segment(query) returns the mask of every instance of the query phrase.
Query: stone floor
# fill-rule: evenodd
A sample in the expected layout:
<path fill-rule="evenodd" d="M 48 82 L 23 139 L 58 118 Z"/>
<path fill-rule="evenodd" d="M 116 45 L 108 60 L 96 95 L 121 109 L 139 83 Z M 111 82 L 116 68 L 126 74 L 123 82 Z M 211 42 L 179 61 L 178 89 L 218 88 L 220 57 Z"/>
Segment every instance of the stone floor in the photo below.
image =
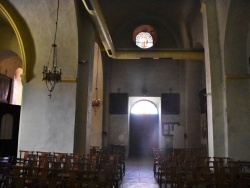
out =
<path fill-rule="evenodd" d="M 151 158 L 130 158 L 126 159 L 126 173 L 124 177 L 121 185 L 120 188 L 159 188 L 159 186 L 154 177 L 153 172 L 153 159 Z"/>

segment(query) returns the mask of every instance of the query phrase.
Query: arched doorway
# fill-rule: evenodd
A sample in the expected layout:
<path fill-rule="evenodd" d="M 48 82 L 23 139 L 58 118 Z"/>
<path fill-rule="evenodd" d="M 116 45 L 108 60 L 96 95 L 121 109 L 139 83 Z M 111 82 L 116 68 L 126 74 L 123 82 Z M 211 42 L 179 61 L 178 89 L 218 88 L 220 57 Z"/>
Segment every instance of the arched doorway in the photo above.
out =
<path fill-rule="evenodd" d="M 130 123 L 129 144 L 129 156 L 132 157 L 148 157 L 152 156 L 152 148 L 158 148 L 159 144 L 159 115 L 158 110 L 154 103 L 148 100 L 140 100 L 133 105 L 130 112 Z"/>

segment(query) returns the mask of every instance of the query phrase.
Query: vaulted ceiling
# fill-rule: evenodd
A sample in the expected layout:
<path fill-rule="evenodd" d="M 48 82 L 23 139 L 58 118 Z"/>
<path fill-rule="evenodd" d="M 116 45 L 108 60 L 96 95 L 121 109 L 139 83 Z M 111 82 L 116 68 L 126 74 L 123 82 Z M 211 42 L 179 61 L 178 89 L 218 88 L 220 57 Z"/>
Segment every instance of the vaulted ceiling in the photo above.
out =
<path fill-rule="evenodd" d="M 203 52 L 192 49 L 184 49 L 183 47 L 182 30 L 184 26 L 187 33 L 190 28 L 189 24 L 193 22 L 192 21 L 200 12 L 200 0 L 124 0 L 82 0 L 86 8 L 91 15 L 108 55 L 114 58 L 126 58 L 130 59 L 147 58 L 158 58 L 189 59 L 187 58 L 196 59 L 203 59 Z M 147 50 L 138 49 L 133 40 L 133 31 L 139 26 L 145 24 L 150 25 L 154 27 L 157 33 L 157 41 L 154 47 Z"/>

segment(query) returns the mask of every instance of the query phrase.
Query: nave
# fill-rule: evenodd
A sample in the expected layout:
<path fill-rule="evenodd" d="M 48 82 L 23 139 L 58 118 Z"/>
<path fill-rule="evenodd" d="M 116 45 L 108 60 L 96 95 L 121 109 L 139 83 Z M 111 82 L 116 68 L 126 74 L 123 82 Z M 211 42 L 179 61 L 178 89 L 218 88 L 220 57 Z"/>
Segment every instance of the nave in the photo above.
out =
<path fill-rule="evenodd" d="M 239 187 L 241 188 L 250 187 L 250 162 L 234 160 L 227 157 L 204 157 L 200 155 L 200 151 L 196 149 L 174 149 L 168 150 L 154 149 L 154 155 L 151 157 L 131 157 L 125 158 L 123 149 L 119 155 L 117 150 L 112 150 L 110 154 L 106 149 L 100 149 L 96 147 L 92 147 L 89 154 L 85 155 L 81 155 L 68 153 L 29 151 L 20 151 L 20 158 L 6 157 L 0 158 L 0 187 L 15 188 L 24 187 L 29 188 L 52 188 L 56 187 L 65 188 L 81 187 L 88 188 L 135 188 L 178 187 L 176 188 L 184 187 L 188 188 L 195 187 L 203 188 L 208 187 L 214 188 L 227 187 Z"/>

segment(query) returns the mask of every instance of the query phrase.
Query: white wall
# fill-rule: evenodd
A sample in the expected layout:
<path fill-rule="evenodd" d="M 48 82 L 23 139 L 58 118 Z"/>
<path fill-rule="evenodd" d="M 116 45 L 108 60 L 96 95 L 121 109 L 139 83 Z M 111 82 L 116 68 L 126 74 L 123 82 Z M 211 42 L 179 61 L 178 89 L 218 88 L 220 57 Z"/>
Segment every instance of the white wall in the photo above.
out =
<path fill-rule="evenodd" d="M 27 150 L 65 152 L 73 152 L 75 113 L 75 97 L 76 83 L 58 83 L 53 91 L 51 100 L 48 96 L 48 91 L 45 84 L 42 80 L 42 68 L 48 61 L 50 51 L 54 36 L 56 17 L 57 1 L 43 0 L 44 1 L 22 0 L 11 0 L 11 2 L 26 22 L 32 36 L 35 48 L 35 66 L 33 70 L 33 76 L 31 80 L 23 85 L 23 96 L 21 112 L 19 138 L 19 145 L 18 149 Z M 78 50 L 78 46 L 74 1 L 61 0 L 60 3 L 57 39 L 58 59 L 58 64 L 62 69 L 62 77 L 76 78 L 76 74 Z"/>

